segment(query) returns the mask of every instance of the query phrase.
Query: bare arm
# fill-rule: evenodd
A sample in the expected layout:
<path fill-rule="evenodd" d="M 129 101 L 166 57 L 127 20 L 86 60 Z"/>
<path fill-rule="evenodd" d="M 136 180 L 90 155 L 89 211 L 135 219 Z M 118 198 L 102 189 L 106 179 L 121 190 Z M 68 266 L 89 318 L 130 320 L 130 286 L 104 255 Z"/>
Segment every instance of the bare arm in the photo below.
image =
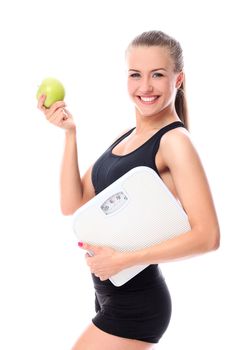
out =
<path fill-rule="evenodd" d="M 133 253 L 126 254 L 127 265 L 130 266 L 141 263 L 157 263 L 166 262 L 189 257 L 216 249 L 218 248 L 220 237 L 218 222 L 212 198 L 207 179 L 198 155 L 190 140 L 188 134 L 180 130 L 176 129 L 166 134 L 161 142 L 160 152 L 172 176 L 178 196 L 188 216 L 191 227 L 190 231 L 180 236 L 164 242 Z"/>
<path fill-rule="evenodd" d="M 60 184 L 61 202 L 61 209 L 64 215 L 69 215 L 71 214 L 86 202 L 92 198 L 95 194 L 91 179 L 91 175 L 92 167 L 89 168 L 82 178 L 81 178 L 79 170 L 78 161 L 78 156 L 76 138 L 76 129 L 66 131 L 65 139 L 65 145 L 63 158 L 61 166 Z"/>
<path fill-rule="evenodd" d="M 55 103 L 49 108 L 45 108 L 43 105 L 46 96 L 41 96 L 38 102 L 38 107 L 45 115 L 49 122 L 65 130 L 65 144 L 63 157 L 61 166 L 60 183 L 60 202 L 62 213 L 65 215 L 71 215 L 81 206 L 95 195 L 95 194 L 91 179 L 91 173 L 92 167 L 89 168 L 81 179 L 78 163 L 78 155 L 76 137 L 76 126 L 70 112 L 65 107 L 65 103 L 61 101 Z"/>

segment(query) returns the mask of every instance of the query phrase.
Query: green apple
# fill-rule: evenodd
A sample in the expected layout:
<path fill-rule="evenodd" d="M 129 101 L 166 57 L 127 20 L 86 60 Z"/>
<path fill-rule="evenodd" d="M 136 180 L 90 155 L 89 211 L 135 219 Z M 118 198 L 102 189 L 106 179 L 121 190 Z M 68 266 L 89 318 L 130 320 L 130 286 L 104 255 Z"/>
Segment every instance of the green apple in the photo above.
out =
<path fill-rule="evenodd" d="M 42 94 L 46 95 L 46 100 L 45 98 L 44 107 L 49 108 L 54 102 L 64 100 L 65 94 L 65 90 L 63 84 L 58 80 L 54 78 L 50 77 L 49 77 L 45 79 L 44 79 L 40 85 L 39 87 L 36 96 L 38 100 Z"/>

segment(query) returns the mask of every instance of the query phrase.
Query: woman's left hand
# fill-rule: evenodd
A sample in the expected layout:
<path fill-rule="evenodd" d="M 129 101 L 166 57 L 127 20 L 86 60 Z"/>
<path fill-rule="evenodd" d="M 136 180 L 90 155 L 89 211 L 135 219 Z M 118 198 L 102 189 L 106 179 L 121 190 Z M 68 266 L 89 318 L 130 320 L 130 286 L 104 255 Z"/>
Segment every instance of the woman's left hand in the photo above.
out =
<path fill-rule="evenodd" d="M 88 252 L 85 256 L 87 264 L 89 267 L 91 272 L 102 281 L 106 280 L 112 276 L 116 274 L 128 266 L 125 266 L 125 260 L 124 258 L 126 254 L 117 251 L 111 248 L 107 247 L 94 246 L 86 243 L 78 242 L 79 247 L 89 252 L 93 253 L 92 257 Z"/>

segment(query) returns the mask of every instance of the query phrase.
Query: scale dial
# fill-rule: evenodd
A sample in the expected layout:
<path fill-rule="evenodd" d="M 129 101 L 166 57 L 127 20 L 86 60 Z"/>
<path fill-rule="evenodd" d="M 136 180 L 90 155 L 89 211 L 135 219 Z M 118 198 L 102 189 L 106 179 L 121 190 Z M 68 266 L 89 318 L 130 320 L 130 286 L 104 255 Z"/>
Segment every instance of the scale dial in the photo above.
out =
<path fill-rule="evenodd" d="M 111 214 L 119 210 L 123 206 L 127 203 L 128 199 L 128 198 L 124 192 L 122 191 L 116 193 L 110 197 L 101 205 L 101 210 L 105 213 L 103 214 L 107 215 Z"/>

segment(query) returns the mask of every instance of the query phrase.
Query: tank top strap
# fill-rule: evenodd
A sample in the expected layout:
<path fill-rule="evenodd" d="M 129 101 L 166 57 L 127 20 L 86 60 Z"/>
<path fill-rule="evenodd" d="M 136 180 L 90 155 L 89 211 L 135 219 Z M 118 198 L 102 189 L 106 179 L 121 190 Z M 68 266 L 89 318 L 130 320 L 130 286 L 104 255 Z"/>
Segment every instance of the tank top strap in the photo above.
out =
<path fill-rule="evenodd" d="M 169 131 L 179 127 L 185 127 L 183 123 L 184 122 L 179 121 L 175 121 L 163 127 L 157 132 L 154 134 L 153 139 L 151 151 L 152 151 L 152 156 L 154 160 L 160 146 L 160 142 L 163 135 L 165 134 Z"/>
<path fill-rule="evenodd" d="M 125 138 L 132 133 L 132 131 L 136 128 L 134 127 L 132 128 L 118 138 L 110 145 L 109 149 L 112 149 L 113 148 Z"/>
<path fill-rule="evenodd" d="M 146 144 L 150 142 L 150 143 L 156 145 L 154 146 L 159 145 L 161 139 L 164 134 L 169 131 L 178 127 L 185 127 L 183 123 L 180 121 L 175 121 L 165 126 L 160 129 L 148 140 L 141 146 L 148 145 Z M 134 126 L 133 128 L 132 128 L 122 135 L 109 146 L 108 150 L 111 150 L 119 143 L 125 138 L 131 134 L 135 128 Z"/>
<path fill-rule="evenodd" d="M 161 139 L 162 136 L 167 132 L 178 127 L 185 127 L 183 123 L 184 122 L 178 121 L 174 121 L 176 122 L 173 122 L 163 127 L 157 132 L 156 133 L 155 135 L 157 139 Z"/>

